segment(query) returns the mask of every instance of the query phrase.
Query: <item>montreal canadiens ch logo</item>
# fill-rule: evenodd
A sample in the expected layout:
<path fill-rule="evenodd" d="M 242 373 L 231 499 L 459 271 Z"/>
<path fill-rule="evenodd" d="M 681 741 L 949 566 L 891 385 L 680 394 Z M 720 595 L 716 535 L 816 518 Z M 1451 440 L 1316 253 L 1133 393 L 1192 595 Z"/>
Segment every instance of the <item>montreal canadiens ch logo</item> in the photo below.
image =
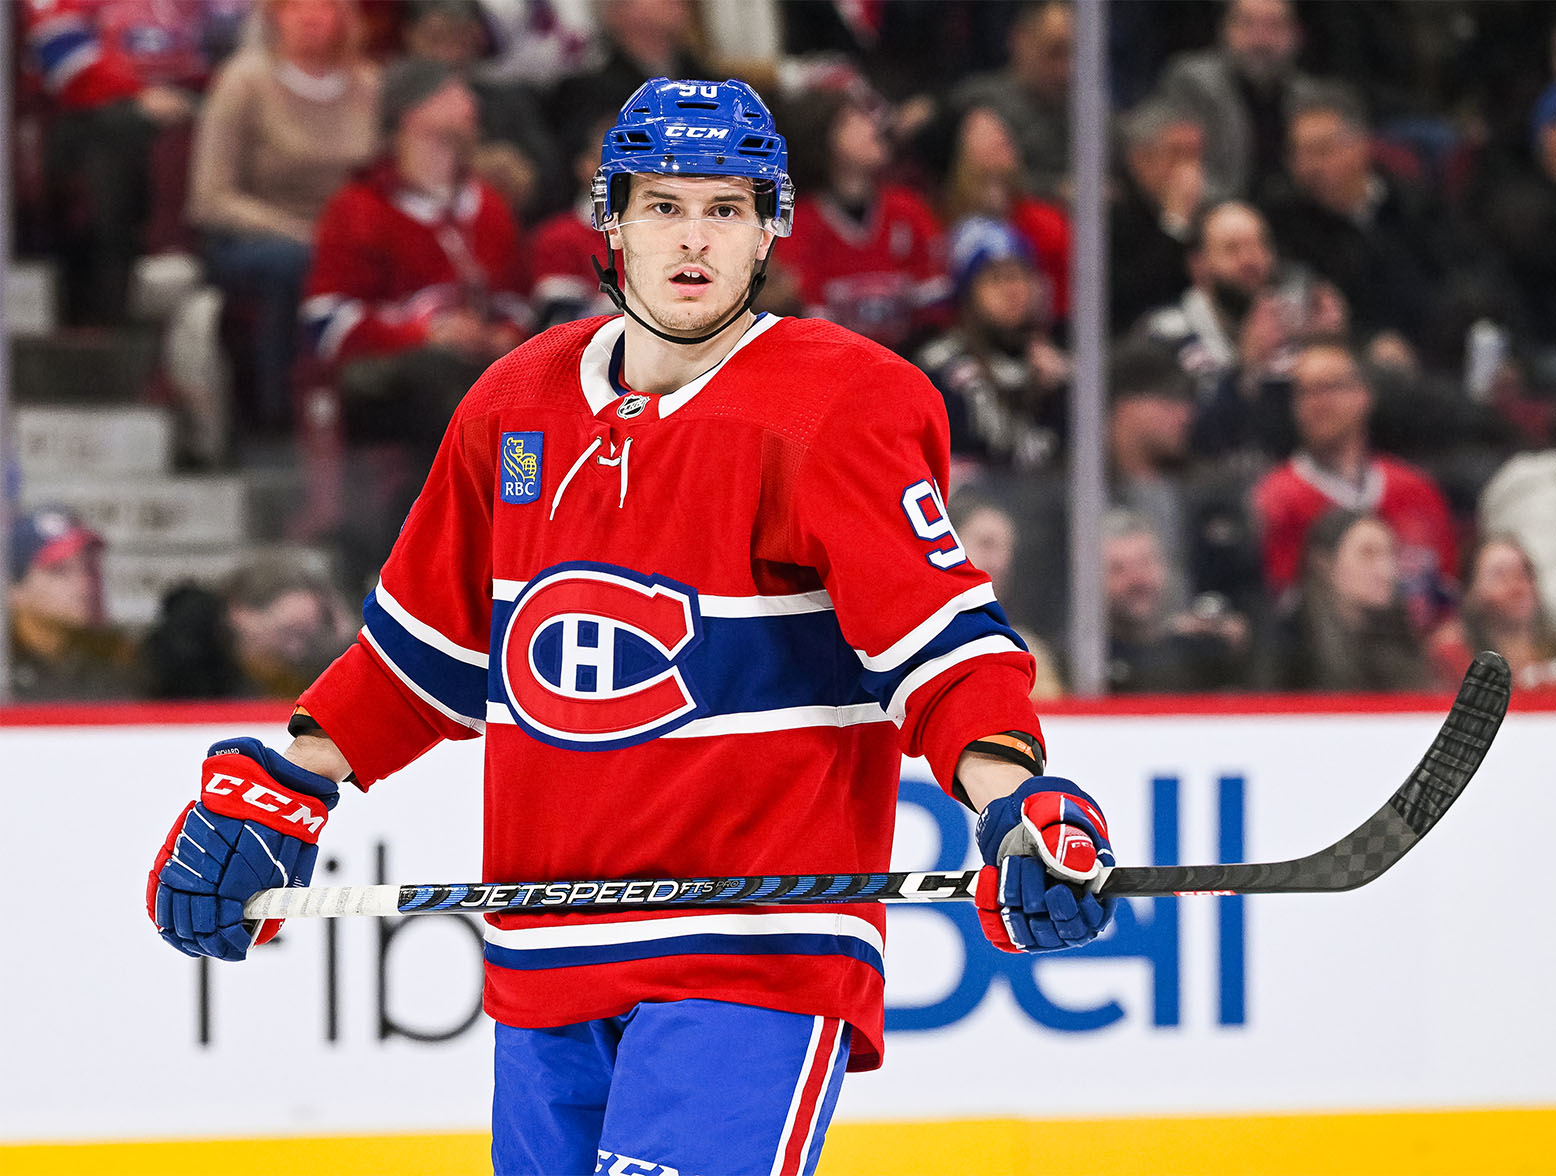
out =
<path fill-rule="evenodd" d="M 683 670 L 686 657 L 702 638 L 696 590 L 671 580 L 601 563 L 568 563 L 549 568 L 532 579 L 516 600 L 501 642 L 501 671 L 507 702 L 518 724 L 539 740 L 558 746 L 598 750 L 629 746 L 658 737 L 694 718 L 702 707 Z"/>

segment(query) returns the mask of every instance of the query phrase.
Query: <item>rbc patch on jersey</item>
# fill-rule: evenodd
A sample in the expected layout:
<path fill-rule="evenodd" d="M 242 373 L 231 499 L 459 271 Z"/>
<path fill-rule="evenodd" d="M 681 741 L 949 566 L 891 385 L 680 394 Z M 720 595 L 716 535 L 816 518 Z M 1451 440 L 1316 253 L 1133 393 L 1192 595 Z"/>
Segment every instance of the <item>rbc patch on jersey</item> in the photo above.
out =
<path fill-rule="evenodd" d="M 513 504 L 522 504 L 537 501 L 540 492 L 544 435 L 538 432 L 504 432 L 500 439 L 499 497 L 501 501 Z"/>

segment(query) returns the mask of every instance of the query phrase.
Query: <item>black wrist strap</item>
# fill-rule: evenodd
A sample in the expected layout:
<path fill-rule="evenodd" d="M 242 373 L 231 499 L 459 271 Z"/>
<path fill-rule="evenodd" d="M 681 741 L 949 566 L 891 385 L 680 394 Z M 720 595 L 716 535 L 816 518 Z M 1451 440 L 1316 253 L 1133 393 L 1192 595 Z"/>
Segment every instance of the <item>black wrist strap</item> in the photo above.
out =
<path fill-rule="evenodd" d="M 309 736 L 319 736 L 329 738 L 321 724 L 305 711 L 297 710 L 291 715 L 287 727 L 288 733 L 294 738 Z"/>
<path fill-rule="evenodd" d="M 1041 742 L 1031 734 L 1020 731 L 1006 731 L 987 736 L 969 743 L 965 750 L 985 755 L 1018 765 L 1034 776 L 1042 775 L 1045 767 L 1044 751 Z M 960 780 L 953 780 L 952 795 L 969 809 L 974 809 Z"/>
<path fill-rule="evenodd" d="M 288 733 L 294 738 L 313 736 L 329 739 L 329 736 L 321 724 L 307 712 L 300 709 L 293 712 L 287 726 Z M 343 783 L 357 783 L 356 773 L 353 771 L 344 778 Z"/>

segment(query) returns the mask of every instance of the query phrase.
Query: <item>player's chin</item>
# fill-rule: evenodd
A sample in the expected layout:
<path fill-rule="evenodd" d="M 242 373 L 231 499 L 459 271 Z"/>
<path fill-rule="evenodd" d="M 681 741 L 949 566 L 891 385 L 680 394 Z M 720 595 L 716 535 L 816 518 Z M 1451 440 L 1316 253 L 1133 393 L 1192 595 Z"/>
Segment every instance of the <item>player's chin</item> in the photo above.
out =
<path fill-rule="evenodd" d="M 700 301 L 674 303 L 663 308 L 656 316 L 665 330 L 686 335 L 696 335 L 711 329 L 726 321 L 736 309 L 738 303 L 730 301 L 715 307 Z"/>

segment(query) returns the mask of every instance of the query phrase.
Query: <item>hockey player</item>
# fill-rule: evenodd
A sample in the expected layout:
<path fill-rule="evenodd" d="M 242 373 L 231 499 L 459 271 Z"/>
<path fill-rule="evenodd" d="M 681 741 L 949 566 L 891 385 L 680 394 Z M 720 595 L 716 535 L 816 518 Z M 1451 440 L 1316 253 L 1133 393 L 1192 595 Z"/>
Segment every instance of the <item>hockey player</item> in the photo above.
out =
<path fill-rule="evenodd" d="M 360 641 L 303 693 L 284 755 L 244 737 L 211 748 L 198 801 L 177 821 L 149 877 L 148 908 L 163 937 L 184 952 L 237 960 L 276 929 L 242 922 L 241 901 L 263 886 L 306 884 L 339 780 L 366 790 L 442 740 L 486 736 L 485 868 L 487 879 L 887 870 L 901 751 L 925 756 L 946 789 L 979 811 L 980 897 L 986 932 L 1003 950 L 1044 951 L 1088 942 L 1107 924 L 1112 905 L 1054 873 L 1112 861 L 1105 823 L 1094 802 L 1069 781 L 1043 775 L 1044 749 L 1029 695 L 1033 663 L 944 514 L 948 427 L 940 396 L 905 360 L 832 324 L 751 314 L 774 240 L 792 229 L 785 146 L 760 98 L 745 83 L 653 80 L 631 96 L 605 141 L 592 206 L 611 253 L 601 280 L 624 314 L 556 327 L 493 364 L 454 414 L 432 472 L 366 605 Z M 844 1071 L 878 1066 L 883 1040 L 882 909 L 861 905 L 494 917 L 487 928 L 485 1006 L 497 1023 L 493 1157 L 497 1173 L 590 1173 L 623 1162 L 644 1171 L 724 1174 L 813 1172 Z"/>

